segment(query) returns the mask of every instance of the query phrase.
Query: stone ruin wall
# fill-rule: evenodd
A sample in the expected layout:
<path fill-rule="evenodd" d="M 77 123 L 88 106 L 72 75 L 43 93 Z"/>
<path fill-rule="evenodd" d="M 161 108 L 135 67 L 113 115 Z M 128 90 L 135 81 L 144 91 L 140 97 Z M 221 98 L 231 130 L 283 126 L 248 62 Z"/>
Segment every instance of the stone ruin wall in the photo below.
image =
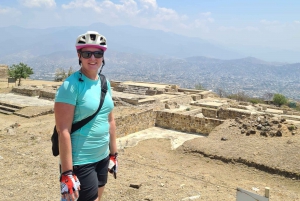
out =
<path fill-rule="evenodd" d="M 116 129 L 117 138 L 121 137 L 140 131 L 150 128 L 155 126 L 184 132 L 188 132 L 208 135 L 215 127 L 223 123 L 223 120 L 208 118 L 201 118 L 188 115 L 179 114 L 168 112 L 155 111 L 152 109 L 140 112 L 134 113 L 128 115 L 115 118 L 117 130 Z"/>
<path fill-rule="evenodd" d="M 41 98 L 50 99 L 54 100 L 55 99 L 56 89 L 55 91 L 51 90 L 53 91 L 47 90 L 41 90 L 39 96 Z"/>
<path fill-rule="evenodd" d="M 163 111 L 157 111 L 156 120 L 155 126 L 185 132 L 197 133 L 202 134 L 208 135 L 215 127 L 223 123 L 224 122 L 223 120 L 208 118 L 202 118 L 189 115 L 174 113 Z"/>
<path fill-rule="evenodd" d="M 138 116 L 144 113 L 136 114 L 138 118 L 134 121 L 141 121 L 139 123 L 148 125 L 140 128 L 136 127 L 132 129 L 130 127 L 124 130 L 128 132 L 123 132 L 125 135 L 154 126 L 153 122 L 155 122 L 155 126 L 164 128 L 177 130 L 179 131 L 195 133 L 204 134 L 208 135 L 215 127 L 223 123 L 227 119 L 234 119 L 239 116 L 240 118 L 244 116 L 248 117 L 252 116 L 250 111 L 239 111 L 228 109 L 220 109 L 204 108 L 200 108 L 205 118 L 196 117 L 191 114 L 184 114 L 174 113 L 167 111 L 157 111 L 152 113 L 150 117 L 145 111 L 146 116 Z M 120 126 L 123 125 L 134 124 L 125 117 L 123 117 L 123 122 L 120 122 Z M 185 101 L 189 102 L 191 97 L 187 96 L 181 101 L 185 102 Z M 135 114 L 130 115 L 135 117 Z M 171 102 L 170 100 L 167 102 Z"/>
<path fill-rule="evenodd" d="M 202 108 L 202 113 L 205 117 L 210 118 L 217 118 L 218 116 L 218 111 L 217 109 L 207 108 Z"/>
<path fill-rule="evenodd" d="M 124 116 L 115 118 L 116 125 L 117 129 L 116 131 L 117 137 L 122 137 L 132 133 L 147 129 L 155 126 L 155 124 L 156 112 L 151 109 L 149 110 L 143 111 L 138 113 L 134 113 Z"/>
<path fill-rule="evenodd" d="M 155 111 L 152 109 L 138 113 L 131 114 L 126 116 L 116 118 L 117 129 L 117 133 L 118 137 L 120 137 L 155 126 L 186 132 L 198 133 L 203 134 L 208 134 L 217 126 L 223 123 L 224 120 L 229 119 L 233 119 L 244 116 L 248 117 L 252 116 L 250 111 L 240 111 L 227 108 L 227 109 L 219 108 L 221 109 L 215 109 L 203 107 L 201 110 L 205 118 L 196 117 L 192 115 L 186 114 L 181 114 L 163 111 Z M 55 88 L 40 89 L 35 87 L 29 86 L 25 86 L 23 87 L 14 87 L 13 90 L 14 92 L 30 96 L 38 96 L 41 98 L 54 99 L 56 90 Z M 157 106 L 157 110 L 163 109 L 165 104 L 171 104 L 175 103 L 177 104 L 184 105 L 188 104 L 193 100 L 192 96 L 188 95 L 181 96 L 177 96 L 171 99 L 156 104 Z"/>
<path fill-rule="evenodd" d="M 178 96 L 177 96 L 173 98 L 167 98 L 169 99 L 165 101 L 165 103 L 170 104 L 176 103 L 178 105 L 189 105 L 192 100 L 193 100 L 191 96 L 189 95 L 180 95 Z"/>
<path fill-rule="evenodd" d="M 34 86 L 17 86 L 19 87 L 14 87 L 12 90 L 13 92 L 21 94 L 28 96 L 38 96 L 40 98 L 50 99 L 54 99 L 55 97 L 56 92 L 56 88 L 55 87 L 43 88 L 38 88 Z"/>
<path fill-rule="evenodd" d="M 3 64 L 0 64 L 0 79 L 7 79 L 8 77 L 8 66 Z"/>
<path fill-rule="evenodd" d="M 12 90 L 13 92 L 29 96 L 39 96 L 40 94 L 40 89 L 34 88 L 35 87 L 23 86 L 24 87 L 20 86 L 22 87 L 18 86 L 20 87 L 14 87 Z"/>
<path fill-rule="evenodd" d="M 217 115 L 219 119 L 235 119 L 237 117 L 242 118 L 243 115 L 247 117 L 250 117 L 251 116 L 251 112 L 249 111 L 240 111 L 228 109 L 222 109 L 222 108 L 218 110 Z"/>

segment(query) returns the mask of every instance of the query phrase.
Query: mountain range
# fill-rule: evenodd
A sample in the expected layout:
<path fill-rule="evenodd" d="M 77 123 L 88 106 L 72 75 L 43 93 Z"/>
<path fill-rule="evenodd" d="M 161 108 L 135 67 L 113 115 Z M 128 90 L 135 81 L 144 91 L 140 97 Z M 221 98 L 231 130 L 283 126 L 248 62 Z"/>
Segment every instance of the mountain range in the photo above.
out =
<path fill-rule="evenodd" d="M 3 48 L 0 49 L 0 57 L 2 60 L 8 58 L 18 58 L 18 56 L 26 54 L 26 55 L 31 57 L 38 56 L 64 50 L 73 50 L 77 36 L 89 30 L 95 30 L 107 37 L 108 45 L 108 49 L 123 52 L 156 55 L 163 55 L 173 57 L 181 58 L 193 56 L 203 56 L 224 59 L 231 59 L 243 57 L 239 53 L 223 48 L 217 46 L 199 38 L 192 38 L 171 33 L 147 29 L 138 28 L 130 26 L 110 26 L 101 23 L 97 23 L 86 27 L 63 27 L 43 29 L 30 29 L 13 26 L 0 28 L 0 43 Z"/>
<path fill-rule="evenodd" d="M 75 47 L 75 41 L 77 36 L 89 30 L 95 30 L 107 37 L 108 45 L 108 50 L 105 54 L 106 65 L 103 71 L 110 79 L 119 80 L 150 81 L 155 82 L 174 83 L 187 88 L 194 88 L 197 83 L 208 89 L 214 90 L 222 88 L 229 93 L 236 93 L 243 90 L 252 96 L 261 97 L 268 92 L 284 94 L 291 98 L 300 99 L 299 87 L 300 63 L 270 62 L 238 53 L 231 50 L 208 42 L 199 38 L 192 38 L 167 32 L 144 29 L 128 26 L 111 26 L 98 23 L 83 27 L 60 27 L 44 29 L 31 29 L 14 26 L 0 28 L 0 63 L 9 65 L 24 62 L 33 68 L 35 73 L 31 78 L 38 79 L 53 79 L 56 68 L 67 69 L 71 67 L 75 70 L 79 68 Z"/>

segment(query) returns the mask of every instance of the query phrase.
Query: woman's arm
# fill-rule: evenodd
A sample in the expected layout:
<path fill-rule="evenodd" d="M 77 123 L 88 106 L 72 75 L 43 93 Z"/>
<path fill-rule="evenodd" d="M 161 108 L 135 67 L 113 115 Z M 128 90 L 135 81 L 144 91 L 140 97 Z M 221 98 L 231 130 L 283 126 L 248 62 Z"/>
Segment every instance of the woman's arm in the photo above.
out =
<path fill-rule="evenodd" d="M 70 134 L 72 125 L 75 107 L 76 106 L 64 103 L 56 102 L 54 106 L 55 120 L 56 124 L 56 128 L 58 132 L 59 146 L 60 157 L 61 163 L 61 171 L 64 172 L 69 170 L 73 170 L 72 157 L 72 151 Z"/>
<path fill-rule="evenodd" d="M 117 153 L 116 135 L 116 128 L 113 112 L 111 112 L 108 117 L 109 122 L 110 126 L 109 130 L 110 136 L 110 154 L 115 155 L 113 154 Z"/>

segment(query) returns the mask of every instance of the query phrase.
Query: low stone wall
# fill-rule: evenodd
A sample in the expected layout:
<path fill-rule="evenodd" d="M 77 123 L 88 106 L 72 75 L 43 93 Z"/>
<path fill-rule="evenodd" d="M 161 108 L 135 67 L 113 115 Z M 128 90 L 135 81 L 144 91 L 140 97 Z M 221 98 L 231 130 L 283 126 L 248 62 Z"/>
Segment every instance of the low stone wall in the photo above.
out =
<path fill-rule="evenodd" d="M 208 135 L 215 127 L 223 123 L 223 120 L 214 119 L 208 118 L 201 118 L 193 116 L 175 113 L 168 112 L 164 111 L 157 111 L 156 120 L 155 126 L 185 132 L 204 134 Z"/>
<path fill-rule="evenodd" d="M 179 95 L 173 98 L 168 99 L 167 102 L 168 103 L 173 103 L 173 102 L 178 104 L 181 105 L 189 105 L 193 100 L 191 96 L 189 95 Z"/>
<path fill-rule="evenodd" d="M 293 112 L 293 116 L 294 115 L 300 116 L 300 112 Z"/>
<path fill-rule="evenodd" d="M 178 88 L 178 92 L 188 92 L 196 94 L 197 93 L 203 92 L 204 90 L 189 89 L 186 88 Z"/>
<path fill-rule="evenodd" d="M 139 100 L 137 99 L 125 98 L 121 98 L 122 101 L 135 105 L 138 105 Z"/>
<path fill-rule="evenodd" d="M 212 92 L 208 91 L 204 91 L 199 93 L 201 95 L 201 99 L 205 99 L 211 97 L 216 97 L 217 95 Z"/>
<path fill-rule="evenodd" d="M 196 95 L 191 95 L 191 96 L 194 102 L 195 101 L 202 99 L 202 95 L 200 94 L 194 94 Z"/>
<path fill-rule="evenodd" d="M 31 86 L 21 86 L 15 87 L 11 90 L 15 93 L 17 93 L 29 96 L 38 96 L 39 98 L 52 99 L 52 101 L 55 97 L 56 91 L 58 86 L 46 87 L 39 88 L 33 85 Z"/>
<path fill-rule="evenodd" d="M 150 89 L 146 91 L 146 95 L 148 95 L 153 96 L 157 94 L 157 90 L 152 90 Z"/>
<path fill-rule="evenodd" d="M 239 101 L 239 105 L 248 106 L 251 104 L 249 102 L 245 102 L 241 101 L 240 103 Z"/>
<path fill-rule="evenodd" d="M 122 81 L 116 81 L 110 80 L 110 83 L 111 87 L 115 87 L 114 88 L 119 86 L 121 82 Z"/>
<path fill-rule="evenodd" d="M 240 109 L 247 110 L 247 107 L 242 105 L 230 105 L 231 108 L 235 108 Z"/>
<path fill-rule="evenodd" d="M 40 90 L 42 89 L 38 89 L 34 87 L 24 86 L 25 87 L 20 86 L 18 87 L 14 87 L 12 90 L 13 92 L 26 95 L 29 96 L 39 96 L 40 94 Z"/>
<path fill-rule="evenodd" d="M 149 110 L 148 110 L 137 113 L 130 114 L 128 115 L 115 118 L 117 130 L 116 131 L 117 137 L 122 137 L 132 133 L 136 132 L 156 126 L 155 125 L 156 112 L 151 109 Z"/>
<path fill-rule="evenodd" d="M 242 115 L 243 115 L 247 117 L 250 117 L 251 116 L 251 112 L 249 111 L 245 111 L 247 110 L 242 111 L 241 109 L 234 109 L 230 108 L 222 109 L 222 108 L 218 110 L 218 118 L 221 119 L 235 119 L 236 117 L 240 117 L 241 119 Z"/>
<path fill-rule="evenodd" d="M 56 90 L 41 90 L 39 96 L 39 98 L 51 99 L 55 99 Z"/>
<path fill-rule="evenodd" d="M 205 117 L 212 118 L 217 118 L 218 114 L 217 111 L 219 110 L 215 109 L 207 108 L 202 108 L 202 113 Z"/>
<path fill-rule="evenodd" d="M 125 89 L 125 87 L 119 86 L 120 85 L 114 87 L 114 91 L 123 92 Z"/>
<path fill-rule="evenodd" d="M 195 109 L 188 111 L 187 111 L 180 113 L 186 115 L 190 115 L 194 116 L 199 114 L 202 113 L 202 108 L 197 108 L 199 109 Z"/>

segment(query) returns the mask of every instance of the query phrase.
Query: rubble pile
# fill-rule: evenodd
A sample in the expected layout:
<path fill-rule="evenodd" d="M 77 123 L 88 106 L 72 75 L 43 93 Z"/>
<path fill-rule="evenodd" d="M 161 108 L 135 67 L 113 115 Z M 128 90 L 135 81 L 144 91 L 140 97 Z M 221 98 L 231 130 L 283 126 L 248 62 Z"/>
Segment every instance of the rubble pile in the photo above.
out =
<path fill-rule="evenodd" d="M 299 134 L 299 129 L 293 124 L 286 121 L 287 120 L 283 118 L 273 117 L 275 116 L 264 114 L 266 115 L 256 116 L 247 117 L 243 115 L 240 119 L 239 117 L 235 118 L 235 122 L 230 125 L 232 127 L 236 126 L 240 129 L 240 133 L 245 135 L 248 136 L 253 135 L 257 135 L 267 137 L 276 137 L 289 136 Z"/>

